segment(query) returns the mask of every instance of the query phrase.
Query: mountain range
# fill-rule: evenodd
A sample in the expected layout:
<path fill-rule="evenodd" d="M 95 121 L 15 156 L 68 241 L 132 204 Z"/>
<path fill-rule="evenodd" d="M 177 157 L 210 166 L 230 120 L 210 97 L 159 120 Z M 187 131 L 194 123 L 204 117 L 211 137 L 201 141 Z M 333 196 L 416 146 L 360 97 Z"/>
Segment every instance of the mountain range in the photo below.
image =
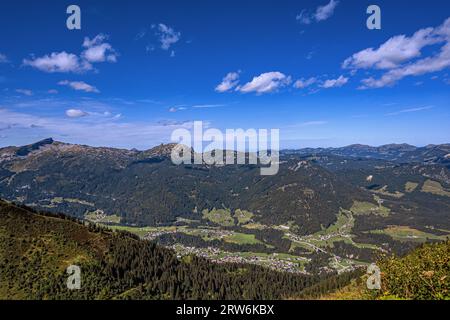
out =
<path fill-rule="evenodd" d="M 30 145 L 0 149 L 0 198 L 39 210 L 58 212 L 113 228 L 128 231 L 174 249 L 179 255 L 194 254 L 219 262 L 251 262 L 274 269 L 309 274 L 350 271 L 362 267 L 383 252 L 405 253 L 422 242 L 444 240 L 450 233 L 450 201 L 449 144 L 418 147 L 402 144 L 394 144 L 377 147 L 356 145 L 340 148 L 285 150 L 280 151 L 280 170 L 275 176 L 261 176 L 258 165 L 236 165 L 214 166 L 203 164 L 174 165 L 169 156 L 174 145 L 161 145 L 145 151 L 118 149 L 69 144 L 46 139 Z"/>

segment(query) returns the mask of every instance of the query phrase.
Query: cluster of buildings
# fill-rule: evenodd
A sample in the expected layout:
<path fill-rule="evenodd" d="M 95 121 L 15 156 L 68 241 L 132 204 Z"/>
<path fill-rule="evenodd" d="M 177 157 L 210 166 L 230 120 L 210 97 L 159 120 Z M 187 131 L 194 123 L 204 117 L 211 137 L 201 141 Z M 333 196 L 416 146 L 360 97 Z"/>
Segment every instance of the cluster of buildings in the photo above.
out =
<path fill-rule="evenodd" d="M 306 273 L 301 263 L 309 260 L 302 257 L 287 257 L 285 258 L 277 257 L 277 254 L 267 255 L 269 256 L 249 255 L 243 255 L 239 253 L 228 252 L 212 247 L 203 248 L 189 247 L 178 244 L 169 247 L 176 252 L 178 258 L 189 255 L 195 255 L 209 260 L 216 263 L 247 263 L 259 265 L 270 268 L 277 271 L 282 271 L 294 273 Z"/>

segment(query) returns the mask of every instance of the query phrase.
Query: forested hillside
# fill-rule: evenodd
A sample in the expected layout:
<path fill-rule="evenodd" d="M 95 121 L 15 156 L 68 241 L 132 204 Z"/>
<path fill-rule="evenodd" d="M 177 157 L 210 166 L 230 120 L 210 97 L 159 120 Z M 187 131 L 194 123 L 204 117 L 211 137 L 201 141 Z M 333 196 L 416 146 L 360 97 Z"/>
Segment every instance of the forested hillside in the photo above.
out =
<path fill-rule="evenodd" d="M 194 256 L 186 256 L 181 259 L 177 258 L 174 252 L 125 232 L 115 232 L 65 216 L 46 213 L 38 213 L 0 200 L 0 299 L 279 299 L 290 296 L 319 281 L 317 276 L 298 275 L 278 272 L 252 265 L 238 264 L 215 264 Z M 80 265 L 81 271 L 81 290 L 69 290 L 66 286 L 67 276 L 66 269 L 70 264 Z"/>

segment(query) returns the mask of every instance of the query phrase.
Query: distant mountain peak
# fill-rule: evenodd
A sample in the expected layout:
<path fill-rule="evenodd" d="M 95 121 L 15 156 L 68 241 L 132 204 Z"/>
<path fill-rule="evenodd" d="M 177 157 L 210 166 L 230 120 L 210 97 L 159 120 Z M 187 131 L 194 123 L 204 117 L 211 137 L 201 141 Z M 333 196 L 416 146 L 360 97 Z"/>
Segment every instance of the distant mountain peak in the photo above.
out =
<path fill-rule="evenodd" d="M 47 138 L 32 144 L 23 146 L 21 147 L 16 151 L 16 155 L 21 156 L 25 156 L 29 154 L 31 152 L 39 149 L 43 146 L 53 144 L 54 142 L 55 141 L 51 138 Z"/>
<path fill-rule="evenodd" d="M 377 148 L 381 151 L 384 150 L 390 150 L 407 151 L 413 151 L 417 149 L 418 148 L 414 146 L 406 143 L 398 144 L 392 143 L 394 144 L 389 144 L 383 145 Z"/>
<path fill-rule="evenodd" d="M 176 143 L 171 143 L 165 144 L 161 143 L 161 144 L 145 151 L 144 152 L 145 156 L 152 156 L 150 157 L 159 156 L 170 156 L 172 151 L 178 144 Z"/>

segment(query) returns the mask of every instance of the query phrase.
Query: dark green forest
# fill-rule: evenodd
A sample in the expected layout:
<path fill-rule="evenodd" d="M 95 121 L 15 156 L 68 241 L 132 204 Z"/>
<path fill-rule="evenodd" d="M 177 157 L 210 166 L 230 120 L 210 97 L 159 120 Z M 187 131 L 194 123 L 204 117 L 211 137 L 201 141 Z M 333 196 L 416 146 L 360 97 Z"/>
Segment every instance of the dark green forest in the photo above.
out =
<path fill-rule="evenodd" d="M 304 289 L 335 275 L 318 276 L 302 275 L 277 272 L 253 265 L 237 264 L 214 264 L 196 256 L 190 256 L 179 259 L 173 251 L 125 232 L 112 231 L 102 227 L 60 214 L 37 212 L 25 207 L 20 207 L 1 201 L 0 208 L 0 297 L 5 299 L 281 299 L 296 295 Z M 67 275 L 65 271 L 71 263 L 81 266 L 81 290 L 70 290 L 66 288 Z M 338 281 L 335 286 L 342 285 Z"/>

